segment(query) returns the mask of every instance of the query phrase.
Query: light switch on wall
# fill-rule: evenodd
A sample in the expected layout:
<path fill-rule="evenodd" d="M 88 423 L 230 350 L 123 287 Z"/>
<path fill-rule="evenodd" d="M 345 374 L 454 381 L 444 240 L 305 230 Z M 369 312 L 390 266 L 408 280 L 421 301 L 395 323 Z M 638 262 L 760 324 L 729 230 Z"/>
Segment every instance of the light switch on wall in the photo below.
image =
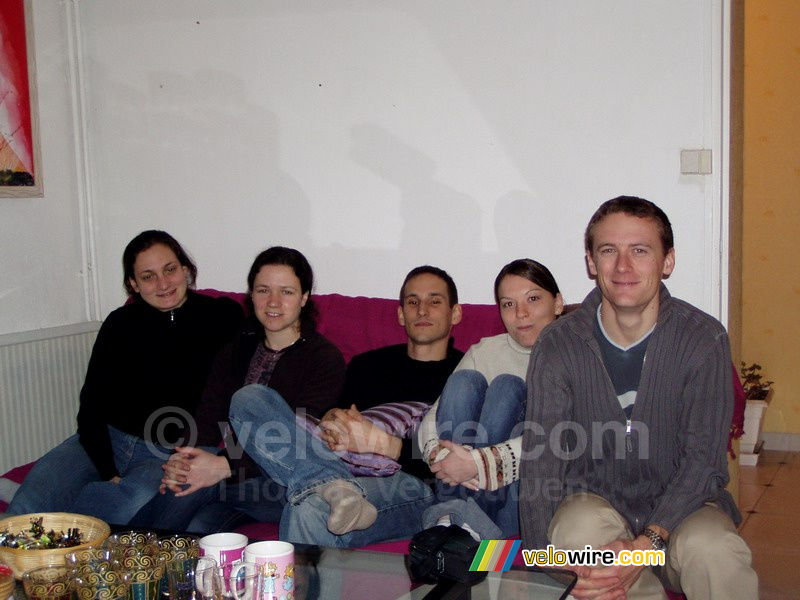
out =
<path fill-rule="evenodd" d="M 690 150 L 681 150 L 681 174 L 687 175 L 704 174 L 712 174 L 712 151 L 709 149 L 692 149 Z"/>

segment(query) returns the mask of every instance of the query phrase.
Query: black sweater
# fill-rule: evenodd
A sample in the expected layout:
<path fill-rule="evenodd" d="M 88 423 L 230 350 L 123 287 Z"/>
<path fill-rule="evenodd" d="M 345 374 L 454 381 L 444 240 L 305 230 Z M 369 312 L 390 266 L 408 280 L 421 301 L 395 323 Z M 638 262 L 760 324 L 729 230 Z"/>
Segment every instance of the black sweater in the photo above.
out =
<path fill-rule="evenodd" d="M 161 312 L 140 299 L 113 311 L 102 325 L 93 348 L 80 398 L 80 406 L 77 419 L 80 441 L 104 480 L 119 475 L 115 464 L 107 425 L 112 426 L 124 432 L 159 443 L 174 443 L 180 432 L 179 428 L 160 425 L 161 419 L 195 413 L 214 357 L 225 344 L 235 337 L 241 326 L 242 310 L 238 304 L 227 298 L 213 299 L 190 291 L 187 300 L 180 308 L 167 312 Z"/>
<path fill-rule="evenodd" d="M 277 362 L 268 386 L 278 392 L 292 409 L 303 407 L 310 415 L 321 417 L 327 410 L 336 406 L 344 384 L 345 364 L 340 351 L 321 334 L 314 332 L 304 332 L 304 336 L 286 350 Z M 222 434 L 228 423 L 228 415 L 232 395 L 243 386 L 250 362 L 258 344 L 263 343 L 264 337 L 263 328 L 251 323 L 251 328 L 240 335 L 238 339 L 224 348 L 215 361 L 197 413 L 197 446 L 217 446 L 222 440 Z M 229 446 L 226 454 L 235 481 L 259 475 L 260 471 L 251 457 Z M 269 421 L 269 415 L 264 415 L 264 420 Z"/>

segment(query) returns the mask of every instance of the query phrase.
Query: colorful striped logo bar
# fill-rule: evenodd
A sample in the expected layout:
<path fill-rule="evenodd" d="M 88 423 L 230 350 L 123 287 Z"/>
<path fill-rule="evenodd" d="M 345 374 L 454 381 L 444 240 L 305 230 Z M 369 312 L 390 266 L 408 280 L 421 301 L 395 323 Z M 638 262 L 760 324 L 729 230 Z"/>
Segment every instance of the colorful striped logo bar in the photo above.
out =
<path fill-rule="evenodd" d="M 513 561 L 517 554 L 521 544 L 521 540 L 483 540 L 478 549 L 469 570 L 472 571 L 508 571 Z"/>

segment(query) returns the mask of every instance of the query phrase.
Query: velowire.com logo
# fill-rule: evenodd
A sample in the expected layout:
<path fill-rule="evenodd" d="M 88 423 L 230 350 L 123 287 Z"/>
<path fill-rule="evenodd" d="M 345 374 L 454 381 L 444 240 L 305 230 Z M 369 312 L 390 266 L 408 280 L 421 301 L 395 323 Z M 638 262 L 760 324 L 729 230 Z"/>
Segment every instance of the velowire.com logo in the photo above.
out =
<path fill-rule="evenodd" d="M 519 550 L 521 544 L 521 540 L 483 540 L 478 549 L 469 570 L 472 571 L 502 571 L 504 572 L 509 570 Z"/>

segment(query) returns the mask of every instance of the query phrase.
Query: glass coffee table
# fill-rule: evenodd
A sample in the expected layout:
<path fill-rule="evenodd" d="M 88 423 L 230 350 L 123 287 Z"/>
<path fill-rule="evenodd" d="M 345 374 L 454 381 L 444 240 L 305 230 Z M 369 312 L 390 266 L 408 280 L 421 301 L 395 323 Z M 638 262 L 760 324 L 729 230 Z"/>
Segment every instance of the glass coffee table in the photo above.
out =
<path fill-rule="evenodd" d="M 557 600 L 567 598 L 576 577 L 566 570 L 546 572 L 514 567 L 508 572 L 490 572 L 484 580 L 472 585 L 445 582 L 435 585 L 412 582 L 406 564 L 407 557 L 402 554 L 327 548 L 295 544 L 295 600 L 337 599 L 358 600 L 512 600 L 518 598 L 537 600 Z"/>
<path fill-rule="evenodd" d="M 436 585 L 412 582 L 406 564 L 407 556 L 402 554 L 348 549 L 338 549 L 299 544 L 295 544 L 295 588 L 293 600 L 511 600 L 519 599 L 534 600 L 557 600 L 570 598 L 568 593 L 575 581 L 574 575 L 566 571 L 552 571 L 546 572 L 516 567 L 507 572 L 490 572 L 484 580 L 472 585 L 444 582 Z M 22 585 L 18 584 L 13 594 L 13 600 L 27 600 Z"/>

